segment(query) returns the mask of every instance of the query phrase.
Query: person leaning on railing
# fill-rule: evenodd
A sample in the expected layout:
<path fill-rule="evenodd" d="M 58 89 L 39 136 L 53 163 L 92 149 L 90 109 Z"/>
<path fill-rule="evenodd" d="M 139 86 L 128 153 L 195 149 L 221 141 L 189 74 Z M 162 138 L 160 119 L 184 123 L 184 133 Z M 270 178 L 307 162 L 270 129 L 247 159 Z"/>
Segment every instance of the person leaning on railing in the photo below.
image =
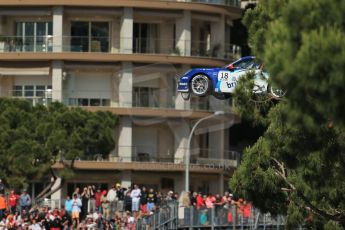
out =
<path fill-rule="evenodd" d="M 153 209 L 154 211 L 156 200 L 157 200 L 157 196 L 153 189 L 154 188 L 150 188 L 147 196 L 147 202 L 148 200 L 147 207 L 147 208 L 150 213 Z"/>

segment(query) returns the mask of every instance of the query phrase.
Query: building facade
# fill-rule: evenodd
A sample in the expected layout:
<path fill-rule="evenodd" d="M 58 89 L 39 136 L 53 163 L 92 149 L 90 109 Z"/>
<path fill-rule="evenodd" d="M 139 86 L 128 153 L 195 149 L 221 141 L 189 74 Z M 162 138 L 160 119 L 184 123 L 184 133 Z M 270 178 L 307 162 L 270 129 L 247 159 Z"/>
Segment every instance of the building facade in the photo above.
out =
<path fill-rule="evenodd" d="M 241 17 L 240 2 L 236 0 L 222 1 L 213 0 L 205 1 L 118 0 L 114 1 L 108 0 L 71 1 L 57 0 L 53 2 L 46 0 L 1 0 L 0 5 L 0 96 L 23 98 L 29 100 L 34 104 L 58 101 L 70 106 L 79 106 L 92 111 L 104 110 L 113 112 L 119 116 L 119 123 L 114 133 L 116 148 L 106 157 L 98 156 L 91 159 L 77 159 L 75 166 L 77 175 L 64 183 L 61 191 L 55 194 L 54 198 L 63 197 L 76 187 L 88 184 L 94 184 L 105 187 L 121 182 L 123 186 L 129 186 L 134 182 L 163 191 L 172 190 L 179 192 L 184 189 L 185 158 L 188 148 L 191 152 L 190 179 L 190 191 L 223 192 L 233 169 L 237 166 L 238 154 L 230 148 L 229 142 L 230 136 L 229 127 L 239 122 L 239 118 L 233 115 L 230 101 L 219 101 L 212 97 L 193 98 L 186 102 L 175 91 L 177 78 L 192 67 L 212 67 L 225 65 L 237 58 L 240 50 L 231 44 L 230 28 L 233 20 Z M 211 118 L 199 125 L 189 147 L 188 140 L 191 129 L 198 120 L 220 110 L 225 111 L 226 115 Z M 42 183 L 35 183 L 31 189 L 32 194 L 37 194 Z M 60 166 L 56 165 L 57 172 Z"/>

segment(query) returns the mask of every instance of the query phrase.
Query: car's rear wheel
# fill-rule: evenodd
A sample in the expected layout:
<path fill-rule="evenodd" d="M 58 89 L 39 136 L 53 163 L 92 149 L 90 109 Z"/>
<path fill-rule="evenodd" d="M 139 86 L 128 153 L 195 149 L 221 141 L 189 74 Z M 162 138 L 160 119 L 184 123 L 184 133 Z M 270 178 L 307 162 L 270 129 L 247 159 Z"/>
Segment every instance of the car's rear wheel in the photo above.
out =
<path fill-rule="evenodd" d="M 210 93 L 211 89 L 211 82 L 209 78 L 206 75 L 202 74 L 198 74 L 194 76 L 193 77 L 190 82 L 190 88 L 192 92 L 195 96 L 199 96 L 199 97 L 208 95 Z"/>
<path fill-rule="evenodd" d="M 280 98 L 284 96 L 286 93 L 287 92 L 281 89 L 278 89 L 271 86 L 269 86 L 269 91 L 272 96 L 276 98 Z"/>

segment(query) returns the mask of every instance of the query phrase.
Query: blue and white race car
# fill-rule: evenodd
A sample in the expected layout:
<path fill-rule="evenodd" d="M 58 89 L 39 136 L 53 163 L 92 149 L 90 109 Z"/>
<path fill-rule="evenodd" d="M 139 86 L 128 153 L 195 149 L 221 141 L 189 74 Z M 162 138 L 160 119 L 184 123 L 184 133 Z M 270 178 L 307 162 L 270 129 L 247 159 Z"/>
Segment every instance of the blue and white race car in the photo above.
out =
<path fill-rule="evenodd" d="M 191 93 L 196 96 L 202 97 L 211 94 L 219 99 L 228 99 L 234 91 L 237 84 L 238 79 L 242 76 L 246 75 L 249 71 L 253 71 L 255 75 L 253 92 L 257 94 L 264 93 L 270 93 L 273 97 L 278 98 L 284 96 L 285 92 L 279 89 L 272 88 L 268 83 L 269 74 L 261 69 L 262 65 L 257 62 L 254 56 L 246 56 L 224 67 L 216 68 L 194 68 L 186 72 L 179 80 L 177 88 L 177 92 L 181 92 L 183 99 L 188 100 Z"/>

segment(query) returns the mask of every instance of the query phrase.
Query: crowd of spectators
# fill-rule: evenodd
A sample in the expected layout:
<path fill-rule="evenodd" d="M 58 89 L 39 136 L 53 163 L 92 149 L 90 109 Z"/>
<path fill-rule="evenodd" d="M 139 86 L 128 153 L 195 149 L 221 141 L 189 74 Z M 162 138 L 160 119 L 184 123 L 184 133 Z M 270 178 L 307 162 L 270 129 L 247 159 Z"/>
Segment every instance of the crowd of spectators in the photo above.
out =
<path fill-rule="evenodd" d="M 147 189 L 134 184 L 134 186 L 129 188 L 124 188 L 120 184 L 116 184 L 108 190 L 91 185 L 81 188 L 77 187 L 72 194 L 68 195 L 64 201 L 59 206 L 54 207 L 35 201 L 33 203 L 30 196 L 24 188 L 19 196 L 12 189 L 6 198 L 4 195 L 4 191 L 1 187 L 1 180 L 0 183 L 0 230 L 9 229 L 30 229 L 34 230 L 43 229 L 47 230 L 74 229 L 88 229 L 134 230 L 137 223 L 144 219 L 149 219 L 153 214 L 159 210 L 163 203 L 174 201 L 178 202 L 179 208 L 179 218 L 184 220 L 184 224 L 191 224 L 191 216 L 193 220 L 193 225 L 207 225 L 212 219 L 219 224 L 231 224 L 237 217 L 250 218 L 251 212 L 251 204 L 240 198 L 235 200 L 231 193 L 227 192 L 222 196 L 218 194 L 214 195 L 210 194 L 206 195 L 195 192 L 182 192 L 180 196 L 176 192 L 170 191 L 165 194 L 158 192 L 151 188 Z M 213 215 L 211 218 L 211 210 L 213 210 Z M 192 210 L 194 214 L 190 214 Z"/>
<path fill-rule="evenodd" d="M 67 196 L 61 207 L 53 207 L 37 201 L 33 202 L 25 189 L 19 196 L 13 189 L 6 198 L 0 188 L 0 230 L 7 229 L 30 229 L 34 230 L 43 229 L 49 230 L 72 229 L 89 229 L 134 230 L 139 219 L 151 216 L 158 210 L 161 203 L 170 200 L 176 200 L 178 197 L 177 193 L 170 191 L 166 194 L 155 191 L 151 188 L 147 190 L 144 186 L 140 188 L 136 184 L 130 188 L 124 188 L 118 183 L 108 190 L 95 187 L 91 185 L 80 189 L 78 186 L 73 193 Z"/>
<path fill-rule="evenodd" d="M 183 220 L 184 224 L 187 225 L 191 224 L 191 218 L 193 218 L 193 225 L 207 225 L 211 223 L 211 221 L 218 225 L 229 225 L 235 222 L 246 222 L 250 217 L 251 219 L 252 204 L 246 201 L 242 198 L 235 199 L 231 193 L 225 191 L 224 195 L 207 193 L 207 195 L 200 192 L 182 192 L 179 201 L 179 218 Z M 191 215 L 191 211 L 193 212 Z"/>

